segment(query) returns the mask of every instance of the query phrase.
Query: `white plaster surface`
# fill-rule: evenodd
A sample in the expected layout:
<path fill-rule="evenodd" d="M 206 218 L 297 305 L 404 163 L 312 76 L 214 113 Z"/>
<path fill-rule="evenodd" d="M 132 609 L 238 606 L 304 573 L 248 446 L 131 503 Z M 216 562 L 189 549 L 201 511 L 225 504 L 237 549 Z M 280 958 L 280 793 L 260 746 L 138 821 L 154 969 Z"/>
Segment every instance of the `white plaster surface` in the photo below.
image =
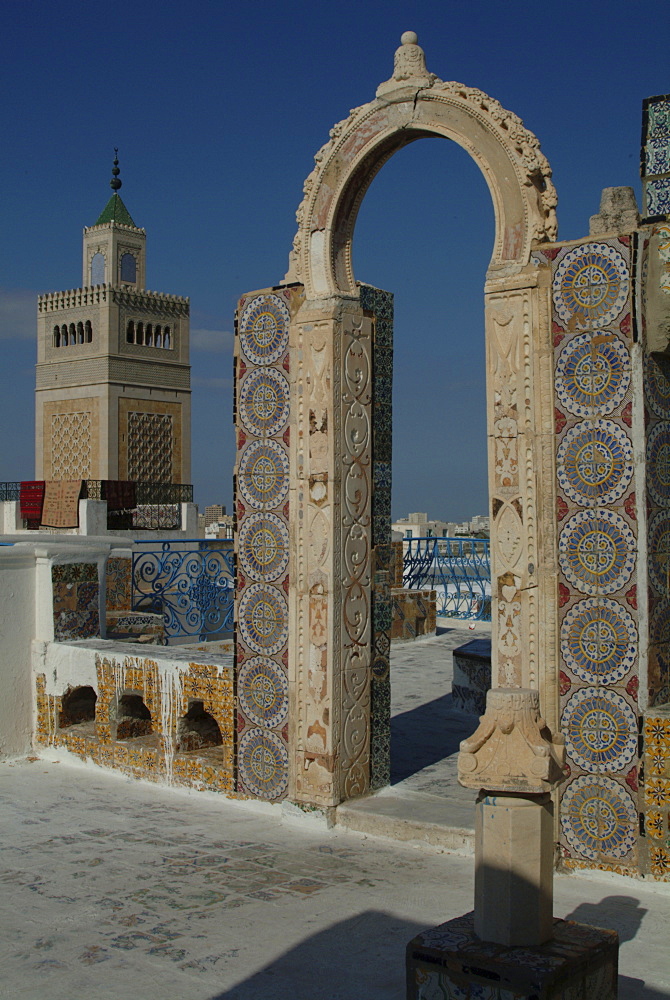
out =
<path fill-rule="evenodd" d="M 472 909 L 473 859 L 390 842 L 287 816 L 281 808 L 232 802 L 212 794 L 164 789 L 89 766 L 60 762 L 53 752 L 0 764 L 0 834 L 3 846 L 0 874 L 2 995 L 15 1000 L 71 1000 L 72 996 L 96 1000 L 355 1000 L 405 1000 L 404 952 L 407 942 L 421 930 Z M 555 887 L 555 914 L 617 929 L 621 936 L 619 1000 L 659 1000 L 670 995 L 670 957 L 667 947 L 670 888 L 601 874 L 558 876 Z"/>
<path fill-rule="evenodd" d="M 19 550 L 16 546 L 0 546 L 0 757 L 25 752 L 30 747 L 33 713 L 33 695 L 30 666 L 30 642 L 34 629 L 34 607 L 35 571 L 33 553 Z"/>

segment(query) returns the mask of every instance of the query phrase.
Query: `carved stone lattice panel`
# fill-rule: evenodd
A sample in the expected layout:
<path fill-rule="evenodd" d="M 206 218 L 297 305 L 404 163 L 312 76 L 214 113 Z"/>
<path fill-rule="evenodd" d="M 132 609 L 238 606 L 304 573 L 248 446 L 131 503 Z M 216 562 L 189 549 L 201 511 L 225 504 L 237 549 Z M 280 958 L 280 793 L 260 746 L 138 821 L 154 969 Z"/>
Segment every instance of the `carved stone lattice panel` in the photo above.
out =
<path fill-rule="evenodd" d="M 173 423 L 171 414 L 164 414 L 129 411 L 128 416 L 128 479 L 143 482 L 168 483 L 172 481 L 173 455 Z"/>
<path fill-rule="evenodd" d="M 51 418 L 51 479 L 63 480 L 92 477 L 92 430 L 91 413 L 87 412 L 54 413 Z"/>

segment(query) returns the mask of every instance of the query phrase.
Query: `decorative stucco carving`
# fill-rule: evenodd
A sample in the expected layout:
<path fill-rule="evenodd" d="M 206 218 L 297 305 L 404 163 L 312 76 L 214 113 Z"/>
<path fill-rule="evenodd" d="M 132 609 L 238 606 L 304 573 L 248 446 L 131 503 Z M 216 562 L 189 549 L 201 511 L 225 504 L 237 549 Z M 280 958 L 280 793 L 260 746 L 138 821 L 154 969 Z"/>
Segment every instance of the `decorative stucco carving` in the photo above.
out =
<path fill-rule="evenodd" d="M 461 742 L 458 760 L 458 780 L 464 786 L 491 791 L 541 794 L 551 790 L 562 780 L 565 755 L 564 738 L 560 735 L 551 733 L 540 713 L 539 692 L 534 690 L 497 688 L 488 691 L 486 713 L 481 717 L 479 727 L 470 738 Z"/>

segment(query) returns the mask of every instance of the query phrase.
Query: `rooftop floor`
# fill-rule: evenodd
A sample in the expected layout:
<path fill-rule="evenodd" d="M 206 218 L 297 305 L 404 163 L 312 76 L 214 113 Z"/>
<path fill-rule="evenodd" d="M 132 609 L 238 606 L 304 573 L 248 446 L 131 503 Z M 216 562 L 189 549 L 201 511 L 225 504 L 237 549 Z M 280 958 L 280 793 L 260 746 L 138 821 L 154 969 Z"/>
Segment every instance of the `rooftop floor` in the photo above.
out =
<path fill-rule="evenodd" d="M 404 1000 L 404 947 L 419 930 L 472 909 L 473 858 L 371 837 L 338 828 L 329 830 L 311 817 L 283 807 L 234 802 L 212 794 L 166 789 L 45 753 L 0 765 L 0 834 L 3 846 L 0 896 L 2 995 L 15 1000 L 30 998 L 106 1000 L 332 1000 Z M 667 947 L 670 887 L 601 874 L 556 876 L 555 914 L 614 928 L 622 935 L 620 1000 L 655 1000 L 670 996 L 670 957 Z"/>

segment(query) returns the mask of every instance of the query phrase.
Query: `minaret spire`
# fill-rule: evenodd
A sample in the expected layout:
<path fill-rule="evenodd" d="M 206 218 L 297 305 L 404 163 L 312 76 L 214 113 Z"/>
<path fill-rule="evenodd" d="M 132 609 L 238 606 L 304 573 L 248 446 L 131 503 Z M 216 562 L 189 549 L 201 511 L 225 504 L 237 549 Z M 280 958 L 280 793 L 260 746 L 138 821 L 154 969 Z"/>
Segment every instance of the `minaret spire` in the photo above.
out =
<path fill-rule="evenodd" d="M 114 150 L 115 156 L 113 163 L 112 174 L 112 178 L 110 181 L 110 186 L 115 193 L 121 188 L 122 182 L 119 176 L 120 173 L 118 155 L 118 149 L 116 146 Z"/>

